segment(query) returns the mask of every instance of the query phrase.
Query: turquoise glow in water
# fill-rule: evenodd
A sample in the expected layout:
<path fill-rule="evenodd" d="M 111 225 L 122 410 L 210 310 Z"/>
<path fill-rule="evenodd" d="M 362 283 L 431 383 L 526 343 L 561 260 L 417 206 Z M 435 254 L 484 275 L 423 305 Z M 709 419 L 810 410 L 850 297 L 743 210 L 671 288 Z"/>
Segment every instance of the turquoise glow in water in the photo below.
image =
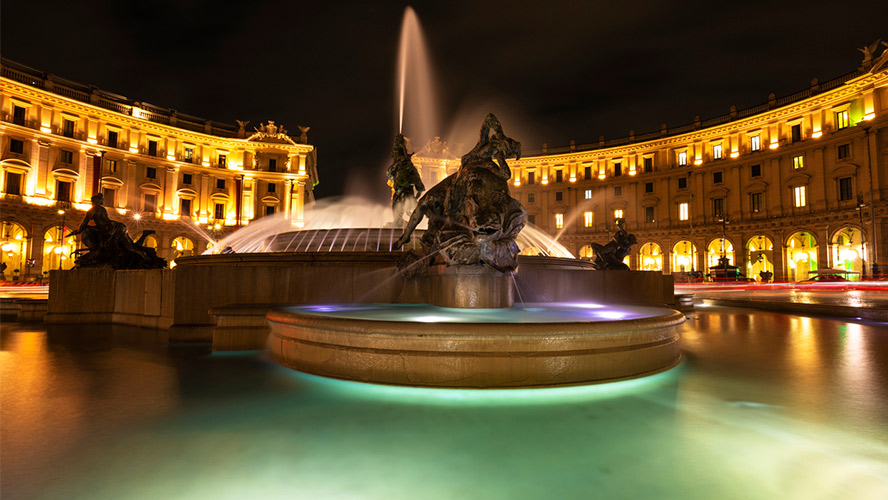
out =
<path fill-rule="evenodd" d="M 397 321 L 443 323 L 545 323 L 607 321 L 635 319 L 668 315 L 673 313 L 668 309 L 651 307 L 606 305 L 588 302 L 528 304 L 505 309 L 453 309 L 424 304 L 336 304 L 286 307 L 288 311 L 320 316 L 377 321 Z"/>
<path fill-rule="evenodd" d="M 68 327 L 27 329 L 4 323 L 0 356 L 2 430 L 2 498 L 510 498 L 782 498 L 883 498 L 888 488 L 888 341 L 884 324 L 848 322 L 708 307 L 682 326 L 684 362 L 675 369 L 648 378 L 595 386 L 532 390 L 486 391 L 418 389 L 359 384 L 305 375 L 280 367 L 258 352 L 211 354 L 205 349 L 166 345 L 162 334 L 127 328 Z"/>

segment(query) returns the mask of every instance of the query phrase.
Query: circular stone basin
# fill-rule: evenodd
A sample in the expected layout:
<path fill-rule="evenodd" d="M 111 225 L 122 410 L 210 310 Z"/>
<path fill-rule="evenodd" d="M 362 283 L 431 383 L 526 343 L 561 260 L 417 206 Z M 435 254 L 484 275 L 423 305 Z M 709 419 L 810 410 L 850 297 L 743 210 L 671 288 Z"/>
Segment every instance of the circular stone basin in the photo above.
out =
<path fill-rule="evenodd" d="M 296 370 L 336 378 L 376 383 L 416 386 L 470 388 L 541 387 L 593 383 L 638 377 L 660 372 L 680 362 L 678 327 L 685 321 L 682 313 L 664 308 L 604 305 L 589 303 L 545 303 L 507 309 L 471 310 L 412 304 L 368 304 L 300 306 L 276 309 L 267 313 L 271 329 L 268 348 L 276 362 Z"/>

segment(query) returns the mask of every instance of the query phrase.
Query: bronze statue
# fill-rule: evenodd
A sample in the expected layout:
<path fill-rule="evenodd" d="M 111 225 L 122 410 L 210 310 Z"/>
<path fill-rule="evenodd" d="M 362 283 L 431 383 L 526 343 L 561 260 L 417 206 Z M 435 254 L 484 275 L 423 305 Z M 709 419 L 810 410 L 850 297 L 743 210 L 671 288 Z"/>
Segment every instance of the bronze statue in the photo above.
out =
<path fill-rule="evenodd" d="M 69 236 L 81 234 L 81 241 L 88 248 L 75 251 L 75 268 L 106 267 L 117 269 L 152 269 L 166 267 L 166 261 L 157 257 L 154 248 L 142 246 L 145 240 L 154 230 L 143 231 L 138 241 L 134 242 L 128 236 L 126 226 L 122 223 L 110 219 L 103 204 L 103 195 L 99 193 L 91 197 L 92 206 L 85 216 L 78 229 L 69 233 Z"/>
<path fill-rule="evenodd" d="M 393 164 L 387 169 L 387 176 L 393 191 L 391 205 L 392 203 L 393 223 L 395 227 L 403 227 L 405 215 L 411 213 L 416 206 L 416 200 L 425 189 L 418 171 L 412 162 L 411 158 L 414 154 L 408 153 L 405 139 L 402 134 L 396 134 L 392 152 Z"/>
<path fill-rule="evenodd" d="M 516 269 L 518 249 L 515 239 L 525 225 L 526 213 L 520 202 L 510 196 L 508 182 L 512 173 L 505 159 L 513 157 L 520 158 L 521 146 L 519 142 L 506 136 L 498 119 L 492 114 L 488 114 L 481 128 L 478 142 L 472 150 L 462 157 L 460 169 L 428 191 L 420 200 L 401 236 L 393 246 L 398 249 L 405 244 L 423 217 L 429 217 L 429 226 L 422 240 L 425 255 L 440 254 L 447 265 L 468 265 L 485 264 L 507 273 Z"/>
<path fill-rule="evenodd" d="M 629 268 L 623 261 L 625 257 L 631 252 L 631 246 L 637 243 L 637 239 L 635 235 L 628 233 L 625 229 L 625 220 L 619 217 L 615 223 L 617 229 L 611 241 L 604 245 L 595 243 L 591 243 L 594 253 L 593 267 L 598 270 L 628 270 Z"/>

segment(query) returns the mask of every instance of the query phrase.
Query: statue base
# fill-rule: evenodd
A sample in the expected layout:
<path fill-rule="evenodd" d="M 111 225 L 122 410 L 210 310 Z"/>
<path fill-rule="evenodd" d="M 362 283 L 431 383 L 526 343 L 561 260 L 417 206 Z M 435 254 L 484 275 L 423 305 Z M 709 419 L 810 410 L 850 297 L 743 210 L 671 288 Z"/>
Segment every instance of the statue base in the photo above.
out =
<path fill-rule="evenodd" d="M 511 276 L 484 265 L 464 266 L 454 266 L 436 265 L 430 267 L 426 276 L 422 277 L 424 293 L 423 301 L 433 305 L 451 308 L 481 309 L 494 308 L 510 308 L 514 305 L 513 286 L 513 281 Z"/>

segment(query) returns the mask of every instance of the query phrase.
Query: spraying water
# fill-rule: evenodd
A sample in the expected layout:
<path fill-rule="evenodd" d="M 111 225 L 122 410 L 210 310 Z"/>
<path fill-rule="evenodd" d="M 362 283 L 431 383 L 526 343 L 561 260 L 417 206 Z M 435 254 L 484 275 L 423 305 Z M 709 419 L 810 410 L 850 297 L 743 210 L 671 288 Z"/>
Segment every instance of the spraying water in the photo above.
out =
<path fill-rule="evenodd" d="M 399 132 L 411 138 L 414 145 L 420 146 L 435 135 L 439 129 L 436 99 L 430 59 L 418 18 L 414 10 L 409 6 L 405 9 L 401 30 L 398 55 L 398 65 L 396 78 L 398 82 L 399 122 Z"/>

